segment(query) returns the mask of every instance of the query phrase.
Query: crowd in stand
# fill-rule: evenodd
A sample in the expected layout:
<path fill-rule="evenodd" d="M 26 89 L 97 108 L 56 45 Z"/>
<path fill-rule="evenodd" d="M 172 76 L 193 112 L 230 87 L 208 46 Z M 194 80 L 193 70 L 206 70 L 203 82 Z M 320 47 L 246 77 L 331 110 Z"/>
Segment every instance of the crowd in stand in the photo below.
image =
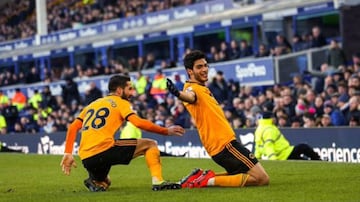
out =
<path fill-rule="evenodd" d="M 104 22 L 113 19 L 130 17 L 172 8 L 180 6 L 184 6 L 200 2 L 205 0 L 121 0 L 114 1 L 110 0 L 106 0 L 88 1 L 94 3 L 85 4 L 80 0 L 47 0 L 47 8 L 48 33 L 49 33 L 70 28 L 78 28 L 82 26 L 98 22 Z M 36 31 L 36 23 L 35 0 L 25 1 L 18 0 L 14 1 L 9 1 L 1 8 L 2 12 L 0 15 L 0 42 L 30 37 L 35 35 Z"/>
<path fill-rule="evenodd" d="M 34 67 L 32 67 L 28 73 L 21 71 L 17 74 L 10 70 L 6 70 L 0 73 L 0 82 L 1 86 L 25 83 L 27 84 L 41 81 L 50 82 L 61 80 L 69 76 L 73 78 L 76 77 L 80 79 L 101 75 L 108 75 L 116 73 L 123 73 L 139 71 L 147 69 L 159 68 L 162 69 L 177 67 L 176 61 L 172 61 L 162 60 L 158 62 L 153 53 L 149 52 L 145 57 L 130 58 L 126 58 L 119 56 L 120 59 L 111 59 L 108 66 L 104 67 L 99 63 L 95 64 L 87 65 L 82 66 L 78 64 L 74 67 L 69 67 L 64 64 L 64 68 L 51 68 L 51 72 L 45 69 L 44 78 L 40 78 L 39 70 Z M 245 40 L 235 41 L 237 40 L 232 40 L 229 44 L 224 41 L 217 46 L 211 46 L 207 52 L 208 62 L 213 63 L 221 62 L 250 57 L 263 57 L 274 56 L 274 57 L 294 52 L 308 49 L 321 47 L 327 45 L 325 37 L 323 36 L 319 27 L 316 26 L 311 29 L 311 34 L 305 34 L 304 39 L 300 39 L 295 34 L 292 43 L 289 43 L 285 37 L 281 34 L 277 35 L 273 44 L 266 45 L 264 44 L 260 44 L 257 51 L 253 51 L 252 45 Z M 331 42 L 331 47 L 329 51 L 329 57 L 324 60 L 331 66 L 336 67 L 347 64 L 344 52 L 339 46 L 336 40 L 332 39 Z M 190 51 L 190 49 L 186 49 L 185 54 Z"/>
<path fill-rule="evenodd" d="M 214 78 L 210 78 L 208 85 L 215 98 L 223 108 L 226 116 L 234 128 L 250 128 L 255 127 L 257 114 L 261 108 L 273 108 L 277 126 L 282 127 L 305 127 L 360 126 L 360 54 L 353 54 L 351 65 L 341 65 L 337 68 L 331 67 L 327 63 L 323 64 L 320 71 L 309 71 L 302 75 L 298 75 L 293 78 L 293 82 L 289 85 L 276 85 L 263 88 L 258 88 L 247 86 L 240 86 L 239 81 L 227 80 L 219 70 Z M 0 91 L 0 128 L 3 134 L 22 132 L 30 133 L 43 132 L 49 133 L 66 130 L 67 126 L 85 105 L 104 95 L 94 82 L 90 84 L 84 96 L 79 95 L 77 83 L 68 74 L 65 79 L 66 83 L 63 87 L 62 96 L 52 96 L 49 87 L 35 91 L 34 95 L 28 98 L 18 89 L 11 99 Z M 153 78 L 143 75 L 139 71 L 134 84 L 136 92 L 132 101 L 134 109 L 141 116 L 159 125 L 179 124 L 186 128 L 195 128 L 190 117 L 182 103 L 168 93 L 165 86 L 166 78 L 159 68 Z M 182 90 L 183 84 L 178 74 L 174 79 L 178 88 Z M 309 75 L 313 80 L 305 79 Z"/>
<path fill-rule="evenodd" d="M 0 91 L 0 134 L 27 132 L 26 133 L 44 132 L 49 133 L 66 130 L 68 125 L 85 105 L 104 95 L 94 83 L 90 83 L 85 95 L 80 95 L 75 80 L 95 76 L 138 71 L 138 76 L 134 82 L 136 93 L 132 102 L 139 115 L 160 125 L 179 124 L 186 128 L 195 128 L 189 115 L 181 102 L 167 93 L 165 82 L 165 75 L 160 70 L 177 66 L 163 61 L 160 67 L 156 67 L 154 56 L 150 53 L 144 58 L 132 58 L 121 61 L 110 60 L 108 67 L 104 67 L 99 64 L 85 67 L 78 65 L 74 67 L 66 67 L 58 72 L 54 67 L 51 72 L 45 72 L 45 78 L 41 79 L 38 70 L 34 67 L 26 74 L 22 72 L 15 74 L 9 71 L 0 74 L 0 85 L 4 86 L 22 83 L 28 84 L 43 81 L 49 83 L 58 80 L 66 80 L 61 96 L 52 96 L 49 87 L 37 89 L 32 97 L 27 97 L 18 89 L 11 99 Z M 210 79 L 208 83 L 209 87 L 217 101 L 222 105 L 226 116 L 234 128 L 248 128 L 255 127 L 256 115 L 259 110 L 265 107 L 272 108 L 276 119 L 276 124 L 280 127 L 301 127 L 360 126 L 360 54 L 356 53 L 352 54 L 352 61 L 347 61 L 344 53 L 335 40 L 331 40 L 331 45 L 324 63 L 317 71 L 307 71 L 294 77 L 290 85 L 277 85 L 260 88 L 241 86 L 238 81 L 227 80 L 219 70 L 215 77 Z M 326 45 L 327 43 L 319 27 L 314 27 L 311 34 L 300 36 L 295 35 L 290 44 L 282 34 L 277 36 L 274 44 L 268 46 L 261 44 L 255 53 L 246 40 L 237 41 L 233 40 L 230 44 L 223 42 L 217 47 L 213 46 L 207 54 L 209 63 L 220 62 L 248 57 L 256 57 L 277 56 L 288 53 Z M 138 0 L 127 4 L 128 9 L 133 10 L 133 14 L 125 13 L 121 16 L 118 11 L 123 11 L 121 6 L 114 7 L 114 3 L 121 5 L 124 1 L 101 1 L 103 10 L 91 11 L 92 15 L 97 16 L 96 21 L 145 13 L 152 10 L 149 2 L 161 2 Z M 51 11 L 49 18 L 70 17 L 70 23 L 66 23 L 61 19 L 53 19 L 51 29 L 56 30 L 71 25 L 77 14 L 61 7 L 60 0 L 48 5 Z M 186 5 L 194 1 L 160 1 L 171 3 L 159 7 L 164 9 L 168 6 Z M 157 68 L 157 74 L 152 78 L 142 75 L 140 70 Z M 82 16 L 86 16 L 89 5 L 77 10 Z M 178 75 L 175 77 L 177 88 L 182 89 L 183 83 Z M 67 1 L 67 8 L 72 8 L 77 5 L 78 1 Z M 28 12 L 26 5 L 22 7 L 11 7 L 20 12 Z M 11 17 L 4 20 L 2 15 L 1 21 L 7 22 Z M 147 6 L 137 6 L 147 2 Z M 133 6 L 140 9 L 129 9 Z"/>

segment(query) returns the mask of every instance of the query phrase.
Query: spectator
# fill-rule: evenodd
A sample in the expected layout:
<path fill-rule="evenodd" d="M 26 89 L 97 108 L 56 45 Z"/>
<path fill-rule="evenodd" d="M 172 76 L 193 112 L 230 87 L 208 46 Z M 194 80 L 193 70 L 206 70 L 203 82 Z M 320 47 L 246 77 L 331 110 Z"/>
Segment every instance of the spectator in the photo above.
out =
<path fill-rule="evenodd" d="M 223 72 L 221 71 L 217 71 L 216 75 L 213 79 L 211 83 L 209 84 L 209 88 L 214 97 L 218 102 L 218 103 L 222 103 L 227 100 L 227 95 L 228 91 L 227 86 L 228 86 L 223 75 Z"/>
<path fill-rule="evenodd" d="M 319 96 L 316 96 L 314 104 L 315 111 L 316 113 L 315 112 L 315 117 L 321 117 L 323 115 L 324 111 L 324 106 L 323 108 L 324 104 L 323 106 L 324 102 L 324 100 L 322 96 L 318 95 Z"/>
<path fill-rule="evenodd" d="M 350 86 L 356 89 L 356 90 L 360 90 L 360 77 L 358 75 L 354 74 L 349 78 L 348 85 L 349 86 Z"/>
<path fill-rule="evenodd" d="M 4 94 L 4 91 L 0 89 L 0 110 L 4 108 L 5 107 L 6 107 L 10 104 L 10 100 L 8 96 Z"/>
<path fill-rule="evenodd" d="M 184 103 L 178 103 L 178 104 L 175 110 L 174 121 L 175 125 L 179 125 L 183 127 L 184 128 L 190 128 L 191 125 L 190 116 L 188 112 L 185 108 L 183 104 Z"/>
<path fill-rule="evenodd" d="M 233 39 L 230 43 L 230 45 L 229 56 L 230 60 L 234 60 L 239 58 L 240 56 L 240 49 L 236 41 L 234 40 Z"/>
<path fill-rule="evenodd" d="M 16 122 L 14 126 L 14 131 L 12 132 L 17 133 L 24 133 L 25 131 L 21 123 L 20 122 Z"/>
<path fill-rule="evenodd" d="M 354 72 L 360 72 L 360 52 L 356 52 L 358 53 L 354 53 L 352 56 L 352 64 L 351 68 L 352 68 Z"/>
<path fill-rule="evenodd" d="M 315 48 L 320 47 L 327 45 L 326 39 L 323 35 L 321 31 L 320 27 L 316 26 L 312 28 L 312 33 L 311 48 Z"/>
<path fill-rule="evenodd" d="M 293 101 L 293 99 L 291 95 L 285 94 L 287 95 L 283 95 L 283 104 L 284 102 L 283 108 L 286 112 L 286 114 L 290 117 L 292 117 L 296 115 L 295 108 L 296 105 L 296 101 Z"/>
<path fill-rule="evenodd" d="M 46 124 L 43 127 L 44 132 L 48 134 L 50 134 L 57 131 L 57 128 L 55 120 L 53 116 L 52 115 L 48 115 L 50 116 L 47 116 Z"/>
<path fill-rule="evenodd" d="M 292 39 L 292 51 L 295 52 L 301 51 L 306 49 L 305 44 L 302 40 L 302 38 L 297 34 L 295 34 Z"/>
<path fill-rule="evenodd" d="M 158 69 L 151 84 L 150 95 L 158 102 L 156 103 L 160 103 L 164 102 L 165 97 L 167 92 L 166 87 L 166 78 L 161 69 Z"/>
<path fill-rule="evenodd" d="M 174 120 L 172 116 L 170 116 L 166 118 L 165 121 L 165 127 L 171 127 L 169 126 L 175 125 Z"/>
<path fill-rule="evenodd" d="M 240 85 L 238 81 L 234 81 L 233 79 L 230 79 L 228 83 L 228 93 L 227 106 L 231 106 L 233 101 L 236 97 L 238 97 L 240 90 Z"/>
<path fill-rule="evenodd" d="M 12 99 L 12 104 L 17 107 L 17 110 L 20 111 L 24 108 L 27 102 L 27 98 L 24 93 L 23 94 L 21 90 L 19 89 L 21 88 L 16 88 L 15 91 L 14 95 Z"/>
<path fill-rule="evenodd" d="M 155 57 L 153 53 L 148 53 L 146 57 L 146 60 L 144 65 L 144 69 L 151 69 L 155 67 Z"/>
<path fill-rule="evenodd" d="M 260 44 L 258 50 L 258 51 L 255 55 L 256 58 L 262 57 L 266 57 L 270 55 L 270 53 L 265 44 Z"/>
<path fill-rule="evenodd" d="M 277 126 L 281 128 L 288 127 L 290 126 L 290 122 L 288 116 L 286 115 L 282 115 L 284 116 L 280 116 L 277 120 Z"/>
<path fill-rule="evenodd" d="M 177 74 L 173 77 L 175 77 L 175 85 L 177 88 L 178 89 L 183 89 L 184 85 L 184 83 L 182 82 L 179 74 Z"/>
<path fill-rule="evenodd" d="M 330 43 L 330 48 L 327 54 L 327 61 L 328 65 L 332 66 L 336 68 L 337 68 L 342 65 L 346 65 L 346 57 L 344 52 L 340 47 L 335 39 L 332 39 Z"/>
<path fill-rule="evenodd" d="M 34 134 L 38 132 L 39 130 L 37 123 L 32 119 L 30 119 L 27 117 L 21 117 L 20 120 L 20 122 L 22 126 L 24 129 L 25 133 L 29 133 Z"/>
<path fill-rule="evenodd" d="M 319 94 L 320 93 L 326 88 L 325 82 L 325 78 L 328 76 L 330 76 L 337 71 L 334 67 L 330 66 L 326 63 L 323 63 L 320 67 L 320 71 L 314 70 L 309 71 L 305 71 L 304 73 L 309 74 L 316 77 L 313 77 L 312 80 L 312 86 L 314 86 L 314 88 L 315 92 Z"/>
<path fill-rule="evenodd" d="M 39 92 L 38 89 L 35 89 L 33 94 L 28 101 L 28 104 L 34 108 L 37 109 L 39 108 L 39 105 L 42 101 L 42 96 Z"/>
<path fill-rule="evenodd" d="M 220 50 L 219 52 L 220 56 L 220 60 L 223 61 L 228 61 L 230 58 L 230 50 L 227 43 L 224 41 L 222 42 L 221 42 L 220 46 Z"/>
<path fill-rule="evenodd" d="M 349 122 L 352 118 L 355 119 L 359 120 L 360 118 L 360 103 L 359 98 L 358 96 L 354 96 L 349 99 L 348 103 L 346 103 L 346 107 L 343 112 L 346 120 L 348 124 Z"/>
<path fill-rule="evenodd" d="M 249 43 L 245 40 L 241 40 L 240 43 L 240 58 L 248 57 L 253 55 L 253 51 L 251 46 L 247 44 Z"/>
<path fill-rule="evenodd" d="M 331 118 L 328 114 L 324 114 L 319 118 L 321 118 L 320 121 L 320 127 L 329 127 L 333 126 L 332 121 L 331 123 Z"/>
<path fill-rule="evenodd" d="M 62 86 L 62 95 L 64 102 L 67 106 L 70 106 L 73 101 L 76 101 L 78 104 L 81 101 L 77 83 L 74 82 L 72 78 L 67 77 L 66 80 L 66 84 Z"/>
<path fill-rule="evenodd" d="M 7 125 L 5 117 L 0 113 L 0 134 L 2 135 L 7 134 Z"/>
<path fill-rule="evenodd" d="M 209 61 L 209 63 L 213 63 L 217 62 L 217 59 L 215 58 L 218 53 L 218 51 L 216 47 L 217 46 L 212 46 L 210 47 L 210 51 L 207 55 L 207 57 Z"/>
<path fill-rule="evenodd" d="M 134 83 L 135 83 L 135 89 L 138 95 L 141 95 L 145 93 L 147 82 L 146 76 L 143 75 L 141 71 L 138 71 L 136 75 L 136 79 Z"/>
<path fill-rule="evenodd" d="M 52 94 L 49 86 L 45 86 L 43 89 L 42 93 L 41 104 L 44 107 L 48 107 L 52 109 L 50 110 L 58 110 L 59 108 L 58 104 L 55 97 Z"/>
<path fill-rule="evenodd" d="M 284 46 L 278 46 L 280 45 L 276 46 L 272 49 L 271 50 L 271 55 L 275 57 L 277 56 L 281 56 L 282 55 L 287 54 L 286 49 L 286 47 Z"/>
<path fill-rule="evenodd" d="M 303 117 L 303 123 L 304 121 L 303 126 L 305 128 L 313 128 L 317 127 L 316 122 L 316 120 L 314 116 L 308 113 L 305 113 Z"/>
<path fill-rule="evenodd" d="M 313 38 L 311 33 L 303 33 L 301 36 L 301 38 L 303 43 L 304 49 L 310 49 L 312 44 L 312 38 Z"/>
<path fill-rule="evenodd" d="M 276 47 L 281 47 L 283 48 L 282 52 L 286 54 L 287 53 L 288 53 L 292 52 L 292 48 L 290 44 L 287 39 L 282 35 L 280 34 L 276 36 L 275 48 Z"/>
<path fill-rule="evenodd" d="M 360 126 L 360 118 L 358 117 L 351 117 L 349 122 L 349 126 L 352 127 L 356 127 Z"/>
<path fill-rule="evenodd" d="M 1 114 L 5 117 L 7 125 L 7 131 L 9 132 L 13 131 L 15 123 L 17 120 L 19 116 L 19 113 L 16 106 L 12 105 L 8 105 L 2 109 Z"/>
<path fill-rule="evenodd" d="M 32 67 L 26 77 L 26 83 L 34 83 L 39 82 L 41 81 L 40 74 L 38 71 L 39 70 L 35 67 Z"/>
<path fill-rule="evenodd" d="M 88 86 L 85 93 L 85 104 L 87 105 L 99 98 L 103 97 L 102 91 L 97 87 L 95 82 L 90 82 L 88 85 Z"/>
<path fill-rule="evenodd" d="M 345 119 L 343 115 L 333 104 L 330 100 L 326 100 L 324 104 L 324 114 L 328 114 L 331 118 L 331 122 L 335 125 L 333 126 L 342 126 L 346 124 Z"/>
<path fill-rule="evenodd" d="M 301 118 L 297 117 L 291 117 L 290 120 L 291 124 L 291 128 L 300 128 L 304 125 L 303 124 L 301 120 Z"/>

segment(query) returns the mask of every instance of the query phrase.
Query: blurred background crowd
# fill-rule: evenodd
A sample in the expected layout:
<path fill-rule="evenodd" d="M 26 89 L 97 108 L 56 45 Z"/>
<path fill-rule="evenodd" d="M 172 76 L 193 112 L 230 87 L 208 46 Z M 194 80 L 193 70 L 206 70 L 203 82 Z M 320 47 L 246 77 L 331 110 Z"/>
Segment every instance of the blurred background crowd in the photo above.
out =
<path fill-rule="evenodd" d="M 276 124 L 280 127 L 317 127 L 348 126 L 352 127 L 360 125 L 360 51 L 350 56 L 352 60 L 347 60 L 344 52 L 336 39 L 327 41 L 323 35 L 320 27 L 316 26 L 302 35 L 295 34 L 289 42 L 284 35 L 278 34 L 275 38 L 274 43 L 269 45 L 261 44 L 255 50 L 247 40 L 232 40 L 229 44 L 223 42 L 204 51 L 207 55 L 209 63 L 223 62 L 243 58 L 277 56 L 308 49 L 330 45 L 324 63 L 315 71 L 305 71 L 293 77 L 292 83 L 258 87 L 243 86 L 239 81 L 229 80 L 223 76 L 223 72 L 218 71 L 215 76 L 209 79 L 208 85 L 214 96 L 221 105 L 228 120 L 235 129 L 255 127 L 257 115 L 263 107 L 272 110 L 275 116 Z M 163 126 L 178 124 L 186 128 L 195 128 L 192 121 L 183 104 L 167 92 L 165 84 L 166 78 L 162 70 L 169 68 L 178 67 L 177 61 L 162 60 L 158 62 L 153 53 L 148 53 L 145 57 L 131 58 L 124 58 L 120 60 L 110 60 L 108 67 L 97 64 L 90 66 L 83 66 L 79 64 L 74 67 L 54 68 L 45 74 L 45 78 L 40 78 L 39 69 L 32 67 L 30 71 L 17 74 L 10 71 L 4 71 L 0 73 L 0 86 L 9 86 L 17 84 L 28 84 L 40 82 L 50 83 L 55 81 L 66 80 L 61 96 L 53 96 L 49 87 L 36 90 L 33 96 L 27 97 L 18 88 L 13 97 L 7 97 L 0 89 L 0 134 L 17 133 L 28 133 L 65 131 L 83 107 L 95 99 L 107 95 L 94 83 L 90 83 L 84 95 L 80 94 L 75 80 L 97 76 L 121 73 L 137 72 L 137 78 L 133 81 L 136 91 L 132 100 L 133 106 L 140 116 Z M 145 0 L 123 1 L 102 1 L 89 5 L 85 5 L 79 0 L 48 0 L 47 5 L 49 32 L 78 27 L 92 23 L 101 22 L 113 19 L 139 15 L 161 10 L 197 3 L 202 1 L 182 0 L 165 0 L 149 1 Z M 17 0 L 8 2 L 2 6 L 0 17 L 0 42 L 27 37 L 35 35 L 36 29 L 34 1 L 23 1 Z M 158 71 L 154 77 L 144 76 L 141 71 L 154 68 Z M 178 88 L 182 89 L 184 81 L 177 75 L 175 81 Z"/>

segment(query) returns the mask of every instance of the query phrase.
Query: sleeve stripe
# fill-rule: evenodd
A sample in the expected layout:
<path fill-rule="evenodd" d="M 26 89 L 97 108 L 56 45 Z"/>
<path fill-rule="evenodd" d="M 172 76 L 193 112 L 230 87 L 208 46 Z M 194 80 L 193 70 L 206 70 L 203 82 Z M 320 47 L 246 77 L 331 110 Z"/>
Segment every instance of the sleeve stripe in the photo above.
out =
<path fill-rule="evenodd" d="M 125 117 L 126 122 L 127 120 L 128 122 L 128 117 L 136 113 L 131 113 L 129 114 Z"/>

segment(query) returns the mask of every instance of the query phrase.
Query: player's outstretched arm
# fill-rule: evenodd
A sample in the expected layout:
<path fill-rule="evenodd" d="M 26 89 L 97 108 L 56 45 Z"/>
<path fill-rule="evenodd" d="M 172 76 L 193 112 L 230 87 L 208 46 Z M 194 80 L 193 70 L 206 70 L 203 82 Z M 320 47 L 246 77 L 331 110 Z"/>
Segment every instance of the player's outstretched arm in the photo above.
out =
<path fill-rule="evenodd" d="M 189 92 L 179 91 L 171 80 L 167 78 L 167 88 L 170 93 L 177 97 L 181 100 L 185 102 L 192 103 L 194 103 L 196 100 L 196 96 L 194 92 Z"/>
<path fill-rule="evenodd" d="M 72 165 L 74 167 L 76 167 L 76 163 L 75 162 L 72 154 L 73 150 L 73 146 L 78 132 L 81 128 L 82 126 L 82 121 L 79 119 L 75 119 L 70 125 L 67 131 L 66 139 L 65 144 L 65 148 L 64 155 L 61 161 L 60 166 L 62 167 L 62 171 L 67 175 L 70 175 Z"/>
<path fill-rule="evenodd" d="M 182 136 L 185 132 L 185 130 L 180 126 L 175 125 L 167 128 L 157 125 L 148 120 L 140 118 L 140 117 L 135 114 L 132 114 L 126 119 L 130 122 L 137 127 L 143 130 L 164 135 L 171 135 Z"/>

